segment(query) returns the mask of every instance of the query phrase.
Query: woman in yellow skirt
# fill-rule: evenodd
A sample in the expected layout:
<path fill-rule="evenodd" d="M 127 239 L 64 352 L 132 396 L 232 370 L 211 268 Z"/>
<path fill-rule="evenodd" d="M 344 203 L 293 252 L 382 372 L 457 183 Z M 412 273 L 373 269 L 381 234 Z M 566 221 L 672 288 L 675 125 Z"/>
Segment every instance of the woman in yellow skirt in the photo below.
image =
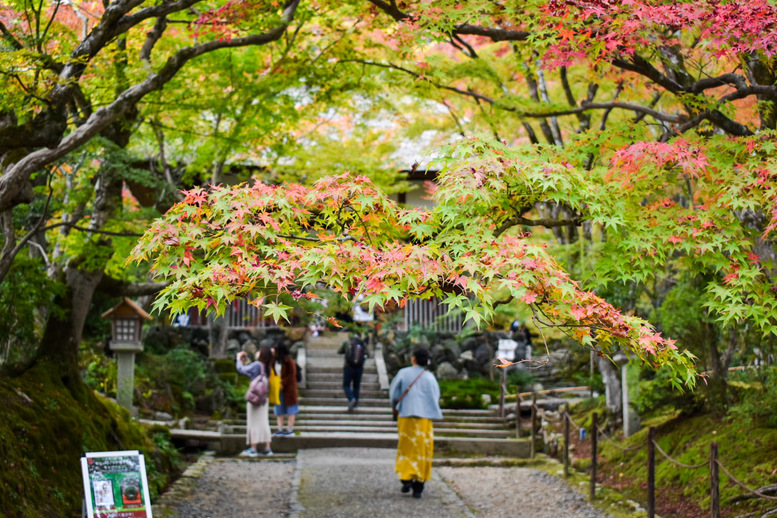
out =
<path fill-rule="evenodd" d="M 398 433 L 399 437 L 395 469 L 402 484 L 402 493 L 411 492 L 413 497 L 420 498 L 424 488 L 424 483 L 431 478 L 431 473 L 434 445 L 432 419 L 443 419 L 439 404 L 440 392 L 438 383 L 433 374 L 426 370 L 430 360 L 429 351 L 420 347 L 414 351 L 411 361 L 412 366 L 401 369 L 393 379 L 389 390 L 392 406 L 398 404 Z"/>

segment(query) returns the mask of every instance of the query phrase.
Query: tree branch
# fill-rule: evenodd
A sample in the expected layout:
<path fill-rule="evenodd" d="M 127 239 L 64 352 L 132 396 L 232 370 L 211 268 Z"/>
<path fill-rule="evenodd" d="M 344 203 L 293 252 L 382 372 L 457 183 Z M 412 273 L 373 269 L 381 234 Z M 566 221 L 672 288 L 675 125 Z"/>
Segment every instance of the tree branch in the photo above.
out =
<path fill-rule="evenodd" d="M 697 81 L 689 88 L 689 91 L 693 93 L 699 93 L 710 88 L 714 88 L 728 84 L 734 84 L 739 89 L 745 89 L 747 86 L 745 78 L 737 74 L 732 73 L 728 73 L 714 78 L 704 78 Z"/>
<path fill-rule="evenodd" d="M 510 228 L 517 225 L 534 226 L 542 226 L 548 228 L 552 228 L 573 225 L 577 226 L 581 224 L 583 220 L 582 216 L 570 219 L 565 219 L 559 220 L 546 218 L 542 218 L 534 220 L 520 216 L 515 216 L 504 221 L 494 232 L 494 236 L 498 237 Z"/>
<path fill-rule="evenodd" d="M 619 68 L 637 73 L 646 77 L 673 93 L 677 94 L 685 90 L 680 84 L 663 74 L 651 64 L 639 55 L 635 53 L 631 62 L 620 59 L 614 59 L 612 62 L 613 65 Z"/>
<path fill-rule="evenodd" d="M 505 41 L 526 41 L 531 33 L 524 31 L 506 30 L 502 29 L 488 28 L 466 24 L 454 26 L 454 33 L 460 35 L 474 35 L 488 37 L 494 42 Z"/>
<path fill-rule="evenodd" d="M 201 55 L 221 49 L 265 44 L 278 40 L 286 30 L 288 24 L 283 24 L 267 32 L 229 40 L 217 40 L 181 49 L 168 59 L 164 66 L 155 74 L 151 74 L 143 81 L 123 91 L 112 103 L 95 111 L 84 124 L 70 133 L 53 149 L 40 149 L 29 154 L 9 168 L 0 178 L 0 212 L 13 207 L 15 198 L 31 174 L 79 147 L 98 134 L 129 109 L 133 108 L 146 94 L 160 89 L 175 76 L 186 63 Z M 284 19 L 294 16 L 294 6 L 299 4 L 296 0 L 285 10 Z"/>
<path fill-rule="evenodd" d="M 172 281 L 162 282 L 131 283 L 104 275 L 101 280 L 96 289 L 103 293 L 113 297 L 119 297 L 123 296 L 130 297 L 136 297 L 148 295 L 154 295 L 172 283 Z"/>
<path fill-rule="evenodd" d="M 154 46 L 162 36 L 167 26 L 167 21 L 165 16 L 160 16 L 157 20 L 152 30 L 147 33 L 147 37 L 140 51 L 140 59 L 144 61 L 150 61 L 150 56 Z"/>
<path fill-rule="evenodd" d="M 24 46 L 20 43 L 0 20 L 0 33 L 5 40 L 9 42 L 12 47 L 16 50 L 23 50 Z"/>

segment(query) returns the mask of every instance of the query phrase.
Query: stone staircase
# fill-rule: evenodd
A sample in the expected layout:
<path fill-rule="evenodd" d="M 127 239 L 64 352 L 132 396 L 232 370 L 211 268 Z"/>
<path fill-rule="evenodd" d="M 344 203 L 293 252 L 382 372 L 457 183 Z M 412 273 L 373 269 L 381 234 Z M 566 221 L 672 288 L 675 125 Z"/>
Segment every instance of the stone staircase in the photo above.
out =
<path fill-rule="evenodd" d="M 302 367 L 304 375 L 299 390 L 300 411 L 295 422 L 295 436 L 273 438 L 272 447 L 275 452 L 289 452 L 304 448 L 318 448 L 351 446 L 395 448 L 397 440 L 396 424 L 393 420 L 388 395 L 388 381 L 381 351 L 370 350 L 366 361 L 360 390 L 359 407 L 349 413 L 342 383 L 343 355 L 337 354 L 337 350 L 348 337 L 347 333 L 333 333 L 318 337 L 309 337 L 305 349 L 298 352 L 298 362 Z M 443 409 L 444 420 L 434 422 L 435 448 L 436 452 L 453 454 L 464 453 L 497 454 L 528 458 L 530 451 L 529 440 L 515 440 L 514 424 L 509 423 L 490 410 L 459 410 Z M 226 424 L 219 435 L 220 444 L 216 446 L 217 452 L 234 453 L 244 448 L 245 421 L 237 420 Z M 271 410 L 271 428 L 276 429 L 275 418 Z"/>

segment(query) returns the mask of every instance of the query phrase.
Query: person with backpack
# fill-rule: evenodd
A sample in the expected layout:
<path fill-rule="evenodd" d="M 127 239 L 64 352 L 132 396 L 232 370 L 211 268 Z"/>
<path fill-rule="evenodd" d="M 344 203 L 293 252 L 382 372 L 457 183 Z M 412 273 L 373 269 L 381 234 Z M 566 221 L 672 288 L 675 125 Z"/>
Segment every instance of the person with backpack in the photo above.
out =
<path fill-rule="evenodd" d="M 246 395 L 246 413 L 247 417 L 246 436 L 246 442 L 250 447 L 240 453 L 241 456 L 254 457 L 261 455 L 272 455 L 271 444 L 272 437 L 269 421 L 269 376 L 272 360 L 272 353 L 269 347 L 261 347 L 256 354 L 256 361 L 248 364 L 248 354 L 244 351 L 238 352 L 236 360 L 236 368 L 239 373 L 247 376 L 252 380 Z M 258 443 L 264 443 L 264 449 L 260 453 L 257 449 Z"/>
<path fill-rule="evenodd" d="M 338 350 L 338 354 L 344 354 L 343 383 L 343 388 L 348 401 L 348 411 L 352 412 L 358 405 L 360 391 L 360 387 L 364 366 L 367 356 L 366 344 L 360 336 L 357 336 L 345 341 Z"/>

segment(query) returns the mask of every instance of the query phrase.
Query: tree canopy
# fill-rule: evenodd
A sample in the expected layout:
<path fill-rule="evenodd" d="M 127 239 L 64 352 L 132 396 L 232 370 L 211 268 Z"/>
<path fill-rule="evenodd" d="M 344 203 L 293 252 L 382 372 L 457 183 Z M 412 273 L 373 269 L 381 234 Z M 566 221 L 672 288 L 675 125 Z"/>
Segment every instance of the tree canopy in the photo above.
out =
<path fill-rule="evenodd" d="M 374 305 L 414 296 L 440 295 L 475 319 L 489 318 L 497 304 L 508 299 L 526 304 L 549 325 L 560 325 L 604 355 L 618 342 L 654 363 L 677 365 L 680 379 L 690 380 L 688 357 L 644 321 L 652 314 L 634 301 L 645 295 L 658 311 L 675 286 L 692 286 L 714 331 L 708 354 L 738 346 L 736 339 L 724 344 L 723 335 L 736 327 L 770 340 L 777 334 L 773 275 L 775 212 L 775 7 L 770 1 L 681 1 L 393 2 L 239 2 L 201 1 L 32 4 L 17 0 L 0 12 L 3 99 L 0 103 L 1 209 L 18 217 L 4 226 L 3 260 L 18 254 L 17 238 L 41 234 L 29 218 L 22 224 L 20 209 L 45 204 L 44 171 L 53 175 L 52 190 L 79 177 L 57 174 L 56 166 L 77 164 L 100 142 L 155 164 L 147 184 L 157 209 L 166 210 L 179 187 L 186 187 L 185 199 L 147 233 L 135 255 L 158 253 L 157 274 L 173 282 L 161 300 L 177 310 L 188 304 L 210 306 L 249 292 L 278 317 L 285 309 L 267 297 L 285 290 L 303 297 L 305 286 L 322 279 L 351 296 L 364 290 Z M 362 176 L 367 174 L 382 189 L 394 185 L 402 143 L 424 135 L 437 146 L 420 167 L 438 170 L 437 207 L 428 211 L 399 208 Z M 48 214 L 45 222 L 75 229 L 73 215 L 91 213 L 90 230 L 109 230 L 118 205 L 101 203 L 100 189 L 85 188 L 85 209 Z M 269 183 L 204 189 L 193 186 L 206 179 L 217 185 L 230 163 L 261 166 Z M 99 157 L 93 173 L 99 187 L 141 183 L 135 164 L 109 176 Z M 628 285 L 630 308 L 620 312 L 603 300 L 618 285 Z M 105 264 L 92 263 L 87 271 L 103 273 Z M 85 272 L 75 253 L 68 264 Z M 305 188 L 325 174 L 337 175 Z"/>

